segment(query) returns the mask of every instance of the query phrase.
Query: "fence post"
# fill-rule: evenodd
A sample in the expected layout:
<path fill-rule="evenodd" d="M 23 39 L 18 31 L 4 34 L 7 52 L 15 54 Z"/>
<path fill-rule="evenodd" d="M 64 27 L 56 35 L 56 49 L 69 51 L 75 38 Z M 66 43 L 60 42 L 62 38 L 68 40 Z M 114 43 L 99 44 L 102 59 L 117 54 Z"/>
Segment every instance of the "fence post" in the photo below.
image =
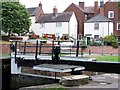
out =
<path fill-rule="evenodd" d="M 24 43 L 24 54 L 25 56 L 26 48 L 26 40 Z"/>
<path fill-rule="evenodd" d="M 17 40 L 15 43 L 15 62 L 16 64 L 17 56 L 16 58 L 17 52 Z"/>
<path fill-rule="evenodd" d="M 53 60 L 53 55 L 54 43 L 54 39 L 52 42 L 52 58 Z"/>
<path fill-rule="evenodd" d="M 38 39 L 36 42 L 36 48 L 35 57 L 37 63 L 37 59 L 38 51 Z"/>
<path fill-rule="evenodd" d="M 43 41 L 40 41 L 39 52 L 39 56 L 41 54 L 42 42 Z"/>
<path fill-rule="evenodd" d="M 58 45 L 60 45 L 60 41 L 58 39 Z"/>
<path fill-rule="evenodd" d="M 77 48 L 76 53 L 76 57 L 78 57 L 79 51 L 79 39 L 77 42 Z"/>

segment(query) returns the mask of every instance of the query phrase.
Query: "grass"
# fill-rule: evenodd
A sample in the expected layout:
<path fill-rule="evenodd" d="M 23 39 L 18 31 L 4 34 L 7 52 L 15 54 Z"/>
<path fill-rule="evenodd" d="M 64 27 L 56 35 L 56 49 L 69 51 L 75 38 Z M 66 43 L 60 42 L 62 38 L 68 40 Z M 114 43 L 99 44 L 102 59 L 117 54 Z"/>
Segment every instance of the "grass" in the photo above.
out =
<path fill-rule="evenodd" d="M 0 40 L 0 44 L 10 44 L 10 42 L 8 41 L 4 41 Z"/>
<path fill-rule="evenodd" d="M 117 56 L 104 55 L 97 55 L 99 56 L 95 55 L 90 55 L 92 56 L 88 56 L 86 57 L 96 58 L 97 61 L 102 61 L 115 62 L 120 62 L 119 57 Z"/>

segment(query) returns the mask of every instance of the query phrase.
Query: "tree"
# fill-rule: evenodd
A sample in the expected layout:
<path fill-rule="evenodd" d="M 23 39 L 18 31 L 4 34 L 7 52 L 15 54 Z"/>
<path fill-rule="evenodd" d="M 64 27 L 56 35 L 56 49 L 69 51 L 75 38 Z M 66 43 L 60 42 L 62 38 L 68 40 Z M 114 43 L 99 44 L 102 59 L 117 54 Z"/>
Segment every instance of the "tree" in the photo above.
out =
<path fill-rule="evenodd" d="M 18 2 L 2 2 L 2 31 L 8 34 L 8 36 L 9 36 L 14 33 L 17 33 L 19 35 L 24 35 L 29 32 L 29 28 L 31 23 L 29 17 L 29 15 L 26 10 L 25 7 Z"/>
<path fill-rule="evenodd" d="M 118 8 L 120 8 L 120 0 L 118 3 Z"/>

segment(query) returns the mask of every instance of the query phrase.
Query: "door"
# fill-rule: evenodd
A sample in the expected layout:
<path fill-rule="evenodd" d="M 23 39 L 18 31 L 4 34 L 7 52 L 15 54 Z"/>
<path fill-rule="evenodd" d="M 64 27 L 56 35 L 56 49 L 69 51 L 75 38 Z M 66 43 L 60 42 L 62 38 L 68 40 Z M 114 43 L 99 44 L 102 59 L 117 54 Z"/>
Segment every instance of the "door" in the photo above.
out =
<path fill-rule="evenodd" d="M 90 43 L 90 37 L 87 37 L 87 45 L 91 44 Z"/>

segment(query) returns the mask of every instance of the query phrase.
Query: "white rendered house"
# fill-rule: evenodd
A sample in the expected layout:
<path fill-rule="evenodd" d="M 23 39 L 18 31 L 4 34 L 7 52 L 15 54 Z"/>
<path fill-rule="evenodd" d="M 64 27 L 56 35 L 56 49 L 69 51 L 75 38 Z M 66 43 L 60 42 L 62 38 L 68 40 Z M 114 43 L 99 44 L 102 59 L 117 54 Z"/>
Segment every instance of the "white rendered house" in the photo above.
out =
<path fill-rule="evenodd" d="M 74 13 L 73 12 L 69 12 L 57 13 L 57 11 L 56 7 L 54 8 L 53 9 L 53 13 L 49 14 L 45 14 L 40 17 L 36 22 L 36 23 L 40 25 L 40 26 L 36 28 L 40 28 L 35 31 L 35 34 L 36 32 L 39 36 L 40 34 L 40 37 L 44 35 L 45 34 L 54 34 L 56 38 L 57 37 L 61 37 L 60 38 L 64 35 L 67 35 L 76 39 L 77 39 L 77 21 Z"/>
<path fill-rule="evenodd" d="M 103 38 L 108 35 L 112 35 L 113 33 L 113 24 L 112 20 L 108 19 L 108 18 L 101 14 L 99 14 L 90 19 L 84 22 L 84 35 L 87 39 L 87 41 L 91 40 L 91 38 L 96 39 L 102 37 Z"/>
<path fill-rule="evenodd" d="M 36 34 L 38 33 L 35 33 L 37 29 L 40 29 L 37 27 L 40 27 L 40 25 L 36 23 L 35 23 L 38 18 L 42 15 L 44 14 L 42 7 L 42 6 L 41 2 L 40 2 L 38 7 L 36 7 L 26 8 L 26 9 L 30 16 L 31 24 L 30 29 L 29 27 L 29 32 L 33 32 L 32 31 Z"/>

